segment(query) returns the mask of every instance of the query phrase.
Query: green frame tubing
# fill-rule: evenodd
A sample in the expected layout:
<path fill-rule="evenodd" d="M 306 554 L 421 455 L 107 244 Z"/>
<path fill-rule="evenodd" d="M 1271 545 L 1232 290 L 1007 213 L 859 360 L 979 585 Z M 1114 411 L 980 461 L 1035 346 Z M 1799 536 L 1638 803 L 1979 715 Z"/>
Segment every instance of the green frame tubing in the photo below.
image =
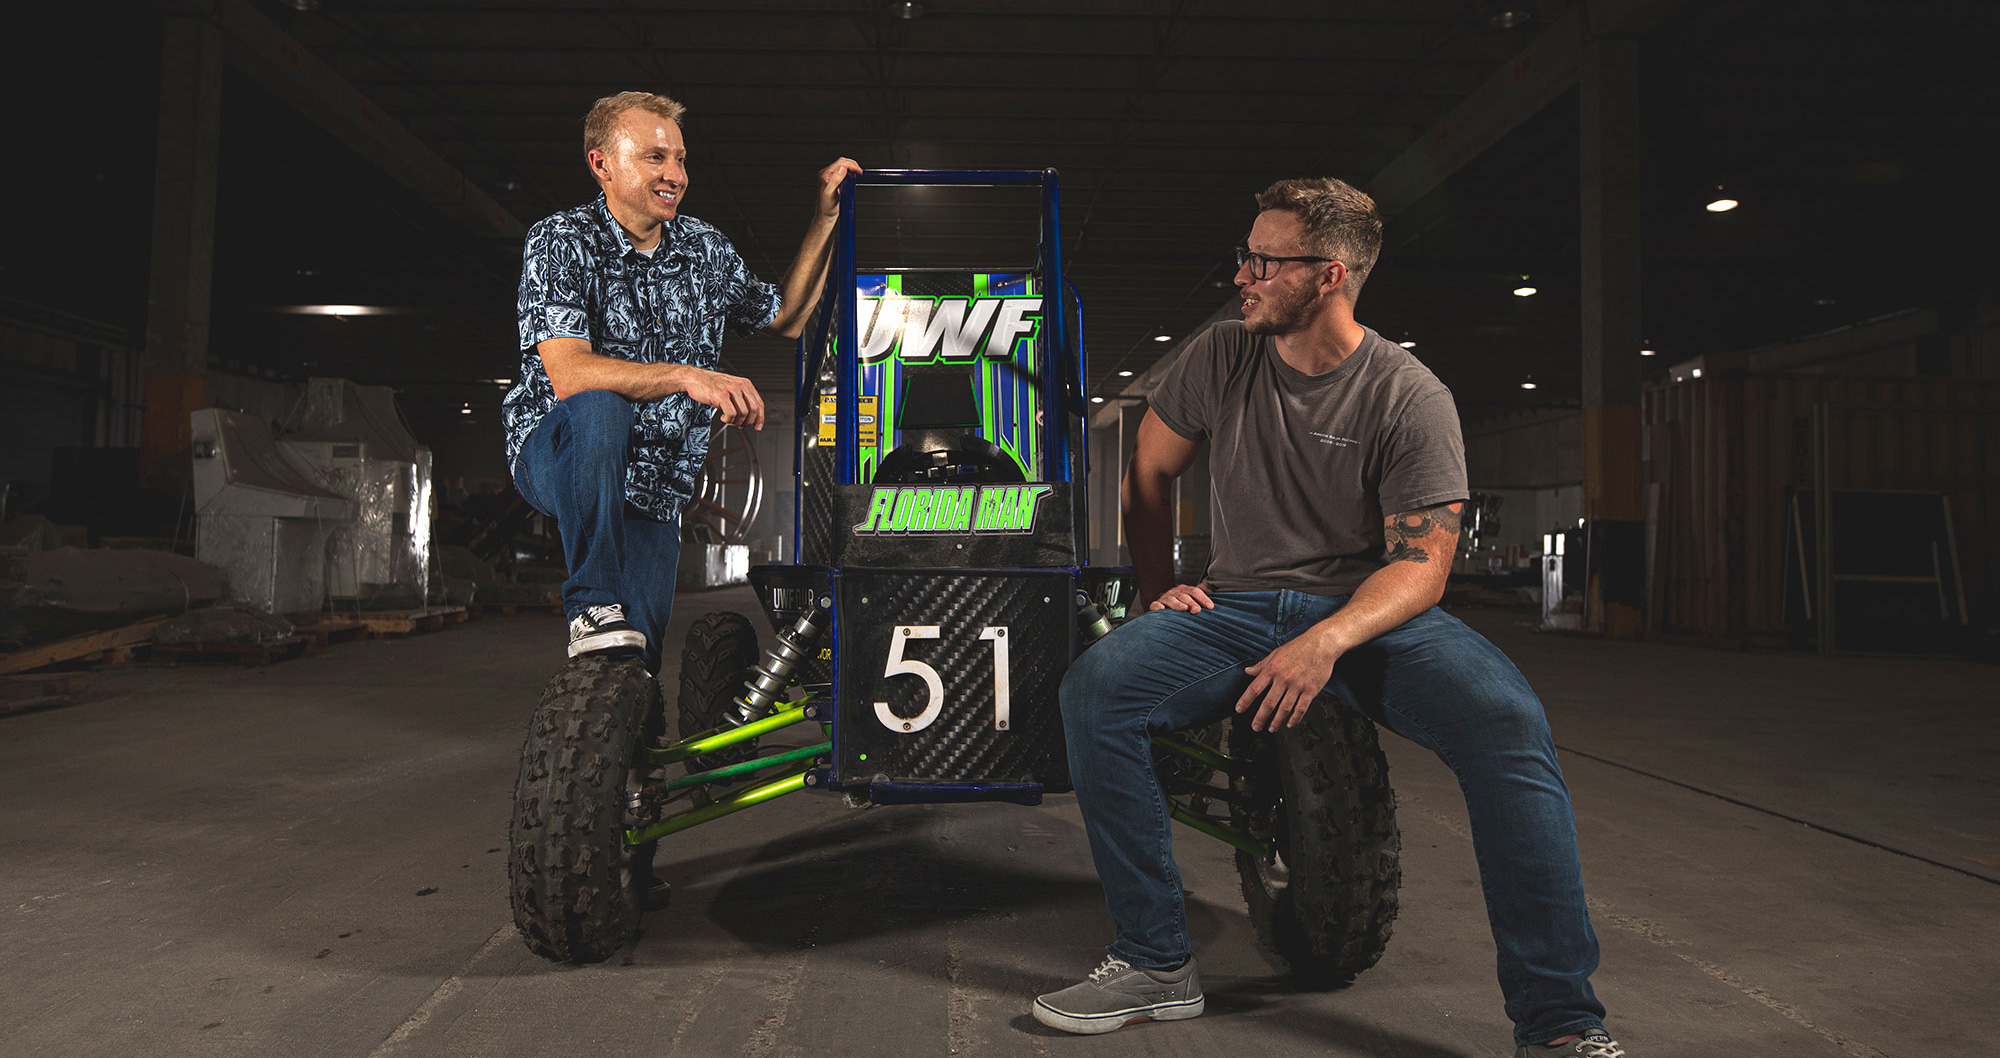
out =
<path fill-rule="evenodd" d="M 1196 812 L 1189 805 L 1170 796 L 1168 800 L 1171 819 L 1267 862 L 1274 860 L 1275 850 L 1270 842 L 1258 839 L 1234 827 Z M 1182 734 L 1154 735 L 1151 740 L 1155 746 L 1232 776 L 1248 773 L 1250 765 L 1246 762 L 1201 744 Z"/>
<path fill-rule="evenodd" d="M 803 789 L 813 761 L 831 752 L 831 740 L 819 744 L 670 779 L 655 789 L 662 793 L 731 779 L 804 760 L 808 767 L 625 832 L 626 845 L 641 845 Z M 653 765 L 668 765 L 711 753 L 808 720 L 804 698 L 759 721 L 737 727 L 722 727 L 646 753 L 646 760 Z M 1268 862 L 1275 856 L 1273 846 L 1221 821 L 1196 813 L 1188 803 L 1169 798 L 1171 819 Z M 1153 745 L 1234 777 L 1248 772 L 1249 764 L 1179 734 L 1152 736 Z M 830 724 L 820 726 L 830 735 Z"/>
<path fill-rule="evenodd" d="M 720 781 L 804 760 L 808 766 L 796 772 L 683 811 L 639 828 L 625 830 L 625 845 L 640 845 L 803 789 L 813 761 L 831 751 L 831 741 L 692 774 L 663 783 L 657 790 L 663 792 Z M 807 699 L 786 703 L 778 713 L 742 726 L 725 726 L 645 753 L 647 761 L 654 765 L 665 765 L 712 753 L 807 720 Z"/>

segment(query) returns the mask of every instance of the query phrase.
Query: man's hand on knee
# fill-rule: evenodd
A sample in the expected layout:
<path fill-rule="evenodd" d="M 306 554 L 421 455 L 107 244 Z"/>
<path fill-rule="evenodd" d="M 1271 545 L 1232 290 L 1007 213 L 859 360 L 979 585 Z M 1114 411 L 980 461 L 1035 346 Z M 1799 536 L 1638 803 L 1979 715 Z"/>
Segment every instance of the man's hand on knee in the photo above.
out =
<path fill-rule="evenodd" d="M 1206 590 L 1208 586 L 1206 581 L 1195 585 L 1176 585 L 1164 592 L 1148 605 L 1149 610 L 1173 609 L 1188 612 L 1198 612 L 1204 609 L 1214 609 L 1214 604 Z"/>

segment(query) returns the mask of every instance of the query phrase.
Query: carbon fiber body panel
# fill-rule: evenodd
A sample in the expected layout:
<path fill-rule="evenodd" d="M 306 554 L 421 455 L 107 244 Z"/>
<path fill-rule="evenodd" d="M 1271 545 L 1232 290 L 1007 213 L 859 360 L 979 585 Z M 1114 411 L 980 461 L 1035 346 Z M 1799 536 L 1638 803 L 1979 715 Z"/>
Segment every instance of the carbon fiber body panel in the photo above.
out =
<path fill-rule="evenodd" d="M 798 492 L 800 545 L 799 562 L 811 565 L 831 564 L 835 525 L 836 481 L 835 448 L 819 446 L 814 435 L 807 434 L 804 439 L 801 463 L 801 487 Z M 816 397 L 811 406 L 817 407 Z"/>
<path fill-rule="evenodd" d="M 851 570 L 835 578 L 837 703 L 834 743 L 836 781 L 843 785 L 863 784 L 877 777 L 895 781 L 1039 783 L 1051 793 L 1070 789 L 1057 694 L 1074 649 L 1075 583 L 1069 571 L 915 570 Z M 889 675 L 893 640 L 902 638 L 901 659 L 933 668 L 942 691 L 934 716 L 924 719 L 931 697 L 927 680 L 912 672 Z M 996 691 L 996 673 L 1004 672 L 1008 702 L 1003 716 Z"/>

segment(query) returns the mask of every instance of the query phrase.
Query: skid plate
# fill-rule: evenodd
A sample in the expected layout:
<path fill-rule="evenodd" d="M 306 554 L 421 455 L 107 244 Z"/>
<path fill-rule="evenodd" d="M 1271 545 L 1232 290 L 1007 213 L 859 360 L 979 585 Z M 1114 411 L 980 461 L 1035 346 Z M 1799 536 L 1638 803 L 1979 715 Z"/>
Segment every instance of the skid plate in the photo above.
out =
<path fill-rule="evenodd" d="M 834 737 L 835 782 L 850 788 L 877 780 L 904 783 L 1033 783 L 1051 792 L 1070 790 L 1057 693 L 1074 651 L 1074 578 L 1067 570 L 848 570 L 835 578 L 837 703 Z M 936 675 L 935 694 L 925 669 Z"/>

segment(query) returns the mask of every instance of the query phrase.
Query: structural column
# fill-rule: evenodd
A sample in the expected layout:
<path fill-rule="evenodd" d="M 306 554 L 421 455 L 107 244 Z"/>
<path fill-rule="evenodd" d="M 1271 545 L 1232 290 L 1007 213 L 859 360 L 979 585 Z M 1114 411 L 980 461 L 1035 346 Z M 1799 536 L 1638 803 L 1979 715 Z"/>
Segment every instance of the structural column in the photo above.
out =
<path fill-rule="evenodd" d="M 1644 584 L 1644 510 L 1640 480 L 1640 395 L 1641 291 L 1640 128 L 1637 42 L 1627 39 L 1599 39 L 1585 46 L 1580 62 L 1581 124 L 1581 229 L 1582 407 L 1585 459 L 1585 507 L 1591 530 L 1586 612 L 1591 628 L 1613 636 L 1634 637 L 1641 631 Z"/>
<path fill-rule="evenodd" d="M 165 17 L 145 355 L 144 406 L 141 439 L 141 463 L 149 468 L 161 459 L 186 450 L 190 442 L 189 412 L 205 404 L 204 372 L 208 353 L 221 110 L 223 36 L 214 22 L 199 17 Z"/>

